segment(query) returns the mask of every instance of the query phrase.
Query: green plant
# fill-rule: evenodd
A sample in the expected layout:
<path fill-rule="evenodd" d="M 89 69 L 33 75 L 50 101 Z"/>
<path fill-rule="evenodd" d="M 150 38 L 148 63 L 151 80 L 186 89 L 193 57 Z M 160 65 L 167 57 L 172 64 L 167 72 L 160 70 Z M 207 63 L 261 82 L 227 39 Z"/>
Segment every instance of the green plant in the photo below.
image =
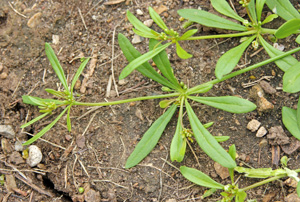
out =
<path fill-rule="evenodd" d="M 46 91 L 61 99 L 45 99 L 29 96 L 23 96 L 24 103 L 38 106 L 43 114 L 23 125 L 22 128 L 26 127 L 35 122 L 51 114 L 53 110 L 61 107 L 65 107 L 61 113 L 55 119 L 55 120 L 44 128 L 32 138 L 23 144 L 26 145 L 30 144 L 38 139 L 54 126 L 61 117 L 67 112 L 67 126 L 71 131 L 70 108 L 75 105 L 92 106 L 106 106 L 151 99 L 169 99 L 160 101 L 160 106 L 163 108 L 170 106 L 162 116 L 154 122 L 138 144 L 133 152 L 127 160 L 125 167 L 129 168 L 137 164 L 150 153 L 157 143 L 164 130 L 179 106 L 179 113 L 176 131 L 171 144 L 170 154 L 173 161 L 182 161 L 185 152 L 186 142 L 193 136 L 201 148 L 213 159 L 225 167 L 232 168 L 236 166 L 232 159 L 220 145 L 217 141 L 224 141 L 227 137 L 216 138 L 210 134 L 203 124 L 198 119 L 189 103 L 190 99 L 191 100 L 233 113 L 245 113 L 253 110 L 257 107 L 249 101 L 236 97 L 231 96 L 213 97 L 191 96 L 194 94 L 202 94 L 210 90 L 215 84 L 269 63 L 293 53 L 298 52 L 300 48 L 294 49 L 288 52 L 265 61 L 227 75 L 220 79 L 216 79 L 194 87 L 189 88 L 182 82 L 178 82 L 173 73 L 172 68 L 165 51 L 161 51 L 153 57 L 153 60 L 163 75 L 158 74 L 148 62 L 134 64 L 135 69 L 142 73 L 145 76 L 161 84 L 163 89 L 167 94 L 134 98 L 110 102 L 92 103 L 79 102 L 75 100 L 73 89 L 76 82 L 88 61 L 88 59 L 84 59 L 73 79 L 70 89 L 68 85 L 62 68 L 50 45 L 45 44 L 46 54 L 54 70 L 65 89 L 64 91 L 56 91 L 52 89 L 46 89 Z M 120 34 L 118 37 L 120 46 L 124 54 L 131 64 L 139 60 L 141 55 L 132 45 L 124 35 Z M 184 105 L 190 122 L 191 130 L 183 125 L 183 117 Z M 152 39 L 150 42 L 150 49 L 155 47 L 154 52 L 161 47 L 157 40 Z"/>
<path fill-rule="evenodd" d="M 290 177 L 294 179 L 298 182 L 297 191 L 299 197 L 300 195 L 300 185 L 298 175 L 300 169 L 294 170 L 290 170 L 287 166 L 287 162 L 288 160 L 286 156 L 281 158 L 282 168 L 274 170 L 271 168 L 257 168 L 259 169 L 251 168 L 238 167 L 228 169 L 230 174 L 231 184 L 224 185 L 217 182 L 204 173 L 198 170 L 184 166 L 181 166 L 180 169 L 182 175 L 190 181 L 198 185 L 210 188 L 201 198 L 204 198 L 209 196 L 218 190 L 222 190 L 221 194 L 222 198 L 221 202 L 231 202 L 234 198 L 236 202 L 244 202 L 247 196 L 246 191 L 260 186 L 279 179 L 286 177 Z M 240 189 L 238 185 L 235 181 L 234 176 L 234 171 L 245 174 L 245 177 L 253 178 L 266 179 L 251 185 Z M 236 149 L 234 144 L 229 149 L 228 153 L 229 153 L 234 161 L 236 157 Z"/>

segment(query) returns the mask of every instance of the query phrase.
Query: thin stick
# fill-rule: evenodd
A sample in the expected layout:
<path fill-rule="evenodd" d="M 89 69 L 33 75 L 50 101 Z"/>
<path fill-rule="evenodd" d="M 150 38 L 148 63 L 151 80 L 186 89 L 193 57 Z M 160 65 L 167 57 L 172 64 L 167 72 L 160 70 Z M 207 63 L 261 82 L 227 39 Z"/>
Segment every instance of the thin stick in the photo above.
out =
<path fill-rule="evenodd" d="M 79 162 L 84 171 L 88 177 L 89 179 L 90 177 L 90 176 L 82 162 L 78 159 Z M 75 155 L 76 155 L 76 154 L 75 153 Z"/>
<path fill-rule="evenodd" d="M 51 142 L 42 138 L 37 139 L 45 142 L 53 146 L 57 147 L 61 149 L 66 150 L 66 148 L 57 144 Z M 34 136 L 36 136 L 32 134 L 27 132 L 21 132 L 24 133 L 33 137 Z"/>
<path fill-rule="evenodd" d="M 180 169 L 175 166 L 171 163 L 169 162 L 165 159 L 161 158 L 161 160 L 165 161 L 168 165 L 174 168 L 178 171 L 180 172 Z"/>
<path fill-rule="evenodd" d="M 30 18 L 22 14 L 15 9 L 13 7 L 9 1 L 8 3 L 10 7 L 11 7 L 13 11 L 17 13 L 19 15 L 25 18 Z"/>
<path fill-rule="evenodd" d="M 198 164 L 199 168 L 201 168 L 198 158 L 195 153 L 188 140 L 186 141 L 190 148 Z"/>
<path fill-rule="evenodd" d="M 95 112 L 91 118 L 87 126 L 81 136 L 84 136 L 88 129 L 91 123 L 98 112 Z"/>
<path fill-rule="evenodd" d="M 81 19 L 86 30 L 88 30 L 88 29 L 85 22 L 84 18 L 79 7 L 78 6 L 78 11 L 80 15 Z"/>
<path fill-rule="evenodd" d="M 114 60 L 111 61 L 111 66 L 112 78 L 114 85 L 117 96 L 119 97 L 119 94 L 117 86 L 114 75 L 114 62 L 113 62 Z M 114 58 L 114 41 L 116 28 L 120 25 L 118 25 L 114 27 L 113 35 L 112 40 L 112 58 Z M 122 19 L 121 23 L 123 21 Z"/>
<path fill-rule="evenodd" d="M 111 183 L 115 185 L 123 188 L 129 190 L 129 188 L 121 185 L 110 180 L 93 180 L 93 182 L 107 182 Z"/>

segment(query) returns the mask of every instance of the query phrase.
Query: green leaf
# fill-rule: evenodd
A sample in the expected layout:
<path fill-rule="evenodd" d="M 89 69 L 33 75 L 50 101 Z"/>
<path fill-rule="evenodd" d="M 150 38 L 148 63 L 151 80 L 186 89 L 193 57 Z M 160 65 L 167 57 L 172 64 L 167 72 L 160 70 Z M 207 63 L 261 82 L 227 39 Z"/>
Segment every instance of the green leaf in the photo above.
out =
<path fill-rule="evenodd" d="M 282 107 L 282 119 L 283 123 L 288 130 L 293 136 L 299 140 L 300 140 L 300 128 L 298 127 L 297 120 L 297 111 L 288 107 L 284 107 L 286 106 Z"/>
<path fill-rule="evenodd" d="M 63 98 L 67 95 L 63 92 L 54 90 L 55 89 L 50 89 L 46 88 L 45 91 L 59 98 Z"/>
<path fill-rule="evenodd" d="M 246 113 L 254 110 L 255 108 L 256 110 L 256 105 L 249 101 L 238 97 L 232 96 L 209 97 L 200 97 L 191 96 L 187 97 L 197 102 L 217 108 L 228 112 L 235 113 Z"/>
<path fill-rule="evenodd" d="M 253 35 L 255 36 L 250 37 L 245 41 L 238 46 L 231 49 L 221 56 L 218 61 L 216 65 L 215 72 L 216 77 L 219 79 L 220 79 L 225 75 L 231 72 L 235 67 L 239 61 L 242 55 L 245 50 L 250 44 L 254 39 L 257 36 Z"/>
<path fill-rule="evenodd" d="M 151 34 L 155 33 L 155 34 L 159 35 L 158 33 L 153 30 L 152 30 L 149 28 L 139 20 L 128 10 L 127 13 L 127 17 L 131 24 L 138 30 L 145 33 Z"/>
<path fill-rule="evenodd" d="M 292 56 L 290 55 L 275 61 L 275 64 L 283 71 L 287 71 L 291 66 L 295 65 L 298 61 Z M 262 38 L 259 34 L 259 39 L 262 45 L 270 57 L 272 58 L 279 55 L 285 53 L 275 48 L 264 40 L 263 37 Z"/>
<path fill-rule="evenodd" d="M 177 87 L 162 76 L 156 72 L 148 62 L 145 62 L 145 63 L 139 66 L 136 70 L 143 74 L 145 76 L 159 83 L 172 89 L 176 89 Z M 119 34 L 118 37 L 118 41 L 124 55 L 129 62 L 131 62 L 137 58 L 141 57 L 141 53 L 135 49 L 128 39 L 122 34 Z"/>
<path fill-rule="evenodd" d="M 51 114 L 49 111 L 48 113 L 44 113 L 30 121 L 25 124 L 24 124 L 19 128 L 24 128 L 36 122 L 50 114 Z"/>
<path fill-rule="evenodd" d="M 258 21 L 261 21 L 261 16 L 264 5 L 266 1 L 267 0 L 256 0 L 256 8 L 257 12 L 255 13 L 257 13 L 257 17 Z M 255 0 L 251 0 L 253 1 Z"/>
<path fill-rule="evenodd" d="M 241 25 L 225 19 L 216 15 L 210 13 L 202 10 L 192 9 L 182 9 L 177 11 L 180 16 L 194 22 L 204 25 L 208 27 L 212 27 L 224 29 L 240 31 L 247 31 L 247 29 L 246 27 Z"/>
<path fill-rule="evenodd" d="M 271 10 L 276 14 L 277 14 L 281 17 L 287 21 L 296 18 L 300 19 L 300 15 L 299 13 L 290 2 L 289 0 L 267 0 L 266 3 Z"/>
<path fill-rule="evenodd" d="M 189 30 L 182 35 L 178 40 L 181 41 L 179 40 L 184 40 L 192 36 L 196 33 L 197 33 L 198 30 L 196 29 L 193 29 Z"/>
<path fill-rule="evenodd" d="M 216 10 L 220 13 L 227 16 L 237 20 L 241 22 L 242 22 L 245 20 L 237 14 L 230 6 L 226 1 L 227 0 L 211 0 L 211 3 L 215 10 Z"/>
<path fill-rule="evenodd" d="M 80 65 L 80 66 L 77 71 L 74 77 L 73 78 L 71 86 L 71 94 L 73 91 L 73 89 L 76 83 L 76 82 L 80 76 L 82 72 L 87 64 L 90 58 L 85 58 L 81 64 Z"/>
<path fill-rule="evenodd" d="M 173 43 L 171 42 L 168 43 L 163 45 L 139 57 L 135 59 L 126 66 L 122 71 L 119 77 L 119 80 L 121 80 L 128 76 L 130 73 L 144 63 L 151 59 L 165 49 L 170 45 Z"/>
<path fill-rule="evenodd" d="M 189 95 L 191 94 L 204 93 L 208 92 L 213 86 L 214 85 L 209 83 L 205 83 L 194 87 L 187 90 L 187 94 Z"/>
<path fill-rule="evenodd" d="M 66 78 L 63 70 L 55 54 L 53 49 L 52 48 L 49 43 L 45 43 L 45 51 L 47 56 L 49 60 L 51 65 L 59 79 L 64 87 L 66 91 L 70 92 L 68 86 Z"/>
<path fill-rule="evenodd" d="M 236 148 L 234 144 L 230 146 L 228 152 L 231 157 L 235 162 L 236 158 Z M 234 169 L 232 168 L 227 169 L 229 170 L 229 172 L 232 183 L 234 183 Z"/>
<path fill-rule="evenodd" d="M 62 116 L 68 109 L 71 106 L 67 106 L 69 107 L 66 107 L 56 119 L 44 128 L 38 133 L 30 139 L 24 143 L 22 144 L 25 145 L 29 145 L 31 144 L 41 137 L 55 125 Z"/>
<path fill-rule="evenodd" d="M 256 168 L 258 169 L 250 168 L 246 168 L 237 166 L 234 170 L 240 173 L 245 173 L 246 178 L 247 177 L 254 178 L 266 178 L 274 176 L 287 175 L 287 171 L 284 169 L 280 169 L 272 170 L 272 168 Z"/>
<path fill-rule="evenodd" d="M 181 172 L 184 177 L 190 181 L 198 185 L 210 188 L 221 189 L 225 188 L 223 187 L 225 186 L 215 181 L 207 175 L 198 170 L 184 166 L 181 166 L 180 169 Z"/>
<path fill-rule="evenodd" d="M 205 191 L 203 195 L 202 194 L 201 199 L 203 199 L 210 196 L 216 192 L 218 190 L 214 188 L 212 188 L 210 189 Z"/>
<path fill-rule="evenodd" d="M 247 196 L 246 192 L 241 190 L 237 190 L 239 191 L 236 193 L 236 200 L 234 201 L 239 202 L 244 202 Z"/>
<path fill-rule="evenodd" d="M 152 7 L 150 7 L 148 8 L 149 12 L 149 13 L 154 22 L 161 28 L 165 31 L 169 29 L 167 27 L 166 25 L 161 18 L 155 11 Z"/>
<path fill-rule="evenodd" d="M 230 140 L 230 136 L 213 136 L 216 140 L 218 142 L 224 142 L 228 140 L 229 138 Z"/>
<path fill-rule="evenodd" d="M 278 28 L 274 35 L 279 39 L 285 38 L 293 34 L 298 33 L 299 33 L 300 25 L 300 19 L 292 19 L 286 22 Z"/>
<path fill-rule="evenodd" d="M 297 63 L 288 69 L 285 73 L 283 77 L 283 91 L 291 93 L 295 93 L 300 91 L 300 62 Z"/>
<path fill-rule="evenodd" d="M 179 89 L 181 88 L 179 83 L 175 76 L 174 75 L 173 70 L 172 68 L 166 52 L 165 49 L 158 54 L 152 58 L 157 67 L 165 77 L 177 87 L 177 89 Z M 154 50 L 154 49 L 162 46 L 159 41 L 158 41 L 154 39 L 150 39 L 149 42 L 149 49 L 150 51 Z"/>
<path fill-rule="evenodd" d="M 143 37 L 148 38 L 157 38 L 157 35 L 154 34 L 150 32 L 143 32 L 133 28 L 132 29 L 134 32 L 136 34 Z"/>
<path fill-rule="evenodd" d="M 211 127 L 214 123 L 215 122 L 209 122 L 205 124 L 203 124 L 204 127 L 207 128 Z M 226 137 L 228 136 L 224 136 L 222 137 Z M 221 137 L 223 136 L 218 136 Z"/>
<path fill-rule="evenodd" d="M 71 123 L 70 114 L 70 110 L 72 105 L 71 104 L 68 108 L 67 115 L 67 128 L 70 133 L 71 130 Z"/>
<path fill-rule="evenodd" d="M 295 41 L 299 44 L 300 44 L 300 35 L 298 35 Z"/>
<path fill-rule="evenodd" d="M 262 21 L 262 25 L 268 23 L 272 21 L 279 16 L 276 14 L 272 14 L 268 16 L 267 16 L 263 22 Z"/>
<path fill-rule="evenodd" d="M 179 57 L 183 59 L 187 59 L 192 57 L 194 55 L 192 55 L 188 53 L 182 48 L 178 42 L 176 42 L 176 52 Z"/>
<path fill-rule="evenodd" d="M 250 3 L 248 4 L 248 8 L 251 16 L 254 21 L 255 24 L 257 24 L 257 18 L 255 6 L 255 1 L 254 0 L 250 0 Z"/>
<path fill-rule="evenodd" d="M 176 104 L 173 104 L 163 115 L 156 120 L 143 136 L 143 137 L 136 147 L 127 160 L 125 167 L 126 168 L 130 168 L 136 165 L 141 161 L 150 153 L 157 143 L 161 136 L 165 128 L 171 119 L 176 110 L 177 106 Z"/>
<path fill-rule="evenodd" d="M 37 106 L 43 106 L 44 104 L 44 102 L 52 102 L 56 104 L 57 105 L 65 104 L 64 103 L 64 101 L 57 100 L 53 99 L 44 99 L 37 97 L 25 95 L 23 96 L 22 97 L 23 103 Z"/>
<path fill-rule="evenodd" d="M 186 139 L 182 137 L 182 130 L 181 121 L 178 117 L 178 120 L 176 130 L 173 138 L 171 143 L 170 150 L 170 157 L 171 161 L 175 161 L 180 162 L 183 160 L 185 154 L 186 148 Z"/>
<path fill-rule="evenodd" d="M 196 140 L 199 145 L 206 154 L 215 161 L 222 165 L 224 167 L 231 168 L 235 168 L 236 164 L 230 156 L 221 146 L 216 140 L 209 132 L 208 130 L 204 128 L 204 127 L 199 120 L 196 115 L 187 101 L 185 101 L 185 104 L 190 123 L 191 126 Z"/>
<path fill-rule="evenodd" d="M 300 127 L 300 97 L 299 95 L 297 106 L 297 122 L 299 129 Z"/>
<path fill-rule="evenodd" d="M 171 100 L 163 100 L 159 102 L 159 106 L 162 108 L 166 108 L 176 100 L 173 99 Z"/>
<path fill-rule="evenodd" d="M 300 181 L 298 181 L 296 190 L 297 192 L 298 197 L 300 197 Z"/>

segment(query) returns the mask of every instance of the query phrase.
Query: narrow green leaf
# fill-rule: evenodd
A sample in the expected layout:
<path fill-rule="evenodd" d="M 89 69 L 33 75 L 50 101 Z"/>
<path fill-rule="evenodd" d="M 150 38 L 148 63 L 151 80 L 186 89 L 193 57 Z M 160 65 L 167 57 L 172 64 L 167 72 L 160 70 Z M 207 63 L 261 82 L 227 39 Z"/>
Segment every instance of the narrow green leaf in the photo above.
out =
<path fill-rule="evenodd" d="M 203 195 L 202 194 L 201 199 L 203 199 L 210 196 L 216 192 L 218 190 L 214 188 L 212 188 L 210 189 L 205 191 Z"/>
<path fill-rule="evenodd" d="M 140 31 L 136 29 L 132 28 L 132 29 L 134 32 L 136 34 L 143 37 L 148 38 L 157 38 L 157 35 L 154 34 L 150 32 L 146 32 Z"/>
<path fill-rule="evenodd" d="M 180 16 L 194 22 L 204 25 L 208 27 L 212 27 L 224 29 L 240 31 L 247 31 L 247 29 L 246 27 L 239 24 L 235 23 L 231 21 L 218 16 L 202 10 L 192 9 L 182 9 L 177 11 Z"/>
<path fill-rule="evenodd" d="M 71 104 L 68 108 L 67 115 L 67 128 L 70 133 L 71 130 L 71 123 L 70 114 L 70 110 L 72 105 Z"/>
<path fill-rule="evenodd" d="M 273 171 L 272 168 L 260 168 L 256 169 L 252 168 L 246 168 L 237 166 L 236 168 L 235 166 L 235 171 L 239 172 L 240 173 L 245 173 L 245 176 L 253 178 L 266 178 L 271 177 L 273 173 L 271 172 Z"/>
<path fill-rule="evenodd" d="M 292 56 L 290 55 L 275 61 L 275 63 L 281 70 L 285 72 L 286 71 L 292 66 L 296 64 L 299 61 Z M 262 36 L 259 35 L 259 39 L 262 45 L 270 57 L 272 58 L 279 55 L 285 53 L 275 48 L 264 40 Z"/>
<path fill-rule="evenodd" d="M 119 77 L 119 80 L 121 80 L 128 76 L 130 73 L 144 63 L 151 59 L 165 49 L 173 43 L 171 42 L 168 43 L 163 45 L 159 47 L 135 59 L 126 66 L 122 71 Z"/>
<path fill-rule="evenodd" d="M 209 91 L 213 86 L 214 85 L 209 83 L 205 83 L 194 87 L 187 90 L 187 94 L 189 95 L 192 94 L 201 93 L 205 93 Z"/>
<path fill-rule="evenodd" d="M 185 101 L 185 104 L 190 123 L 191 126 L 196 140 L 199 145 L 206 154 L 215 161 L 222 165 L 224 167 L 231 168 L 235 168 L 236 164 L 230 156 L 221 146 L 216 140 L 209 132 L 207 129 L 205 129 L 199 120 L 196 115 L 187 101 Z"/>
<path fill-rule="evenodd" d="M 288 69 L 285 73 L 283 77 L 283 91 L 291 93 L 295 93 L 300 91 L 300 62 L 297 63 Z"/>
<path fill-rule="evenodd" d="M 254 110 L 255 108 L 256 110 L 256 105 L 253 103 L 249 101 L 238 97 L 232 96 L 209 97 L 200 97 L 190 96 L 187 98 L 189 98 L 197 102 L 217 108 L 228 112 L 235 113 L 246 113 Z"/>
<path fill-rule="evenodd" d="M 230 136 L 213 136 L 216 140 L 218 142 L 224 142 L 228 140 L 229 138 L 230 140 Z"/>
<path fill-rule="evenodd" d="M 182 35 L 179 39 L 179 41 L 182 40 L 184 40 L 192 36 L 196 33 L 197 33 L 198 30 L 196 29 L 193 29 L 189 30 Z"/>
<path fill-rule="evenodd" d="M 176 89 L 176 86 L 170 82 L 162 76 L 156 72 L 148 62 L 145 62 L 145 63 L 139 66 L 136 70 L 143 74 L 145 76 L 159 83 L 172 89 Z M 141 53 L 135 49 L 128 39 L 122 34 L 118 34 L 118 41 L 121 49 L 124 55 L 129 62 L 131 62 L 137 58 L 141 57 Z"/>
<path fill-rule="evenodd" d="M 247 48 L 254 39 L 257 36 L 253 35 L 255 36 L 250 37 L 245 41 L 238 46 L 231 49 L 221 56 L 218 61 L 216 65 L 215 72 L 216 77 L 219 79 L 220 79 L 225 75 L 229 73 L 234 69 L 241 57 L 246 48 Z"/>
<path fill-rule="evenodd" d="M 179 89 L 181 88 L 178 81 L 175 76 L 166 52 L 165 49 L 158 54 L 152 58 L 157 67 L 165 77 L 177 87 L 177 89 Z M 149 42 L 149 50 L 151 51 L 157 48 L 162 46 L 159 41 L 158 41 L 154 39 L 150 39 Z"/>
<path fill-rule="evenodd" d="M 173 104 L 165 113 L 156 120 L 143 136 L 143 137 L 136 147 L 127 160 L 125 167 L 126 168 L 130 168 L 136 165 L 141 161 L 150 153 L 157 143 L 161 136 L 165 128 L 171 119 L 176 110 L 177 106 L 176 104 Z"/>
<path fill-rule="evenodd" d="M 46 88 L 45 91 L 59 98 L 63 98 L 65 95 L 65 93 L 60 91 L 57 91 L 53 89 L 50 89 Z"/>
<path fill-rule="evenodd" d="M 295 41 L 299 44 L 300 44 L 300 35 L 298 35 Z"/>
<path fill-rule="evenodd" d="M 279 39 L 285 38 L 293 34 L 298 33 L 299 33 L 300 25 L 300 19 L 292 19 L 286 22 L 278 28 L 274 35 Z"/>
<path fill-rule="evenodd" d="M 276 14 L 272 14 L 268 16 L 267 16 L 263 22 L 262 21 L 262 25 L 268 23 L 272 21 L 279 16 Z"/>
<path fill-rule="evenodd" d="M 178 117 L 178 120 L 176 130 L 171 143 L 170 150 L 170 157 L 171 161 L 175 161 L 180 162 L 183 160 L 185 154 L 186 148 L 186 141 L 182 136 L 182 130 L 181 121 Z"/>
<path fill-rule="evenodd" d="M 299 129 L 300 127 L 300 97 L 299 95 L 297 106 L 297 122 Z"/>
<path fill-rule="evenodd" d="M 198 185 L 210 188 L 221 189 L 225 188 L 223 187 L 225 186 L 217 182 L 211 178 L 207 175 L 200 171 L 193 168 L 190 168 L 185 166 L 181 166 L 180 169 L 181 172 L 184 177 L 190 181 Z"/>
<path fill-rule="evenodd" d="M 150 34 L 153 33 L 157 33 L 155 34 L 159 35 L 158 33 L 153 30 L 152 30 L 149 28 L 139 20 L 128 10 L 127 11 L 127 17 L 131 24 L 138 30 L 142 32 Z"/>
<path fill-rule="evenodd" d="M 73 78 L 71 86 L 71 94 L 73 91 L 74 87 L 76 83 L 76 82 L 80 76 L 82 72 L 87 64 L 90 58 L 85 58 L 81 64 L 80 65 L 80 66 L 77 71 L 74 77 Z"/>
<path fill-rule="evenodd" d="M 24 143 L 22 144 L 25 145 L 29 145 L 31 144 L 41 137 L 55 125 L 62 116 L 68 109 L 70 107 L 66 107 L 56 119 L 44 128 L 38 133 L 30 139 Z"/>
<path fill-rule="evenodd" d="M 249 2 L 248 7 L 252 20 L 253 19 L 255 24 L 257 24 L 257 18 L 255 6 L 255 1 L 254 0 L 250 0 L 250 4 Z"/>
<path fill-rule="evenodd" d="M 192 57 L 194 55 L 192 55 L 188 53 L 182 48 L 178 42 L 176 42 L 176 52 L 179 57 L 183 59 L 187 59 Z"/>
<path fill-rule="evenodd" d="M 238 190 L 237 194 L 236 195 L 236 202 L 244 202 L 247 196 L 246 192 L 241 190 Z"/>
<path fill-rule="evenodd" d="M 155 11 L 152 7 L 150 7 L 148 8 L 149 12 L 149 13 L 154 22 L 161 28 L 165 31 L 165 30 L 169 30 L 168 29 L 166 25 L 161 18 Z"/>
<path fill-rule="evenodd" d="M 215 122 L 209 122 L 205 124 L 203 124 L 204 127 L 207 128 L 211 127 L 214 123 Z M 224 136 L 222 137 L 226 137 L 228 136 Z M 219 137 L 221 137 L 220 135 Z"/>
<path fill-rule="evenodd" d="M 171 100 L 163 100 L 159 102 L 159 106 L 162 108 L 166 108 L 176 100 L 173 99 Z"/>
<path fill-rule="evenodd" d="M 36 122 L 50 114 L 50 112 L 46 113 L 44 113 L 30 121 L 25 124 L 24 124 L 19 128 L 24 128 Z"/>
<path fill-rule="evenodd" d="M 299 13 L 290 2 L 289 0 L 267 0 L 266 3 L 271 10 L 276 14 L 277 14 L 282 18 L 286 20 L 287 21 L 296 18 L 300 19 L 300 15 Z"/>
<path fill-rule="evenodd" d="M 65 90 L 69 92 L 69 90 L 66 78 L 63 70 L 55 54 L 53 49 L 52 48 L 49 43 L 45 43 L 45 51 L 47 56 L 49 60 L 51 65 L 55 72 L 65 89 Z"/>
<path fill-rule="evenodd" d="M 57 105 L 65 104 L 64 103 L 64 101 L 57 100 L 53 99 L 44 99 L 37 97 L 25 95 L 23 96 L 22 97 L 23 103 L 37 106 L 41 106 L 44 105 L 44 102 L 52 102 L 56 104 Z"/>
<path fill-rule="evenodd" d="M 236 148 L 234 144 L 230 146 L 228 152 L 231 157 L 235 162 L 236 158 Z M 234 183 L 234 169 L 232 168 L 227 169 L 229 170 L 229 172 L 232 183 Z"/>
<path fill-rule="evenodd" d="M 215 10 L 216 10 L 220 13 L 227 16 L 237 20 L 241 22 L 242 22 L 245 20 L 237 14 L 230 6 L 227 2 L 226 0 L 211 0 L 211 3 Z"/>
<path fill-rule="evenodd" d="M 261 16 L 264 5 L 266 1 L 267 0 L 256 0 L 256 12 L 257 10 L 256 14 L 257 12 L 257 17 L 258 21 L 261 21 Z"/>
<path fill-rule="evenodd" d="M 297 120 L 297 111 L 288 107 L 282 107 L 282 119 L 283 123 L 288 130 L 293 136 L 299 140 L 300 140 L 300 128 L 298 127 Z"/>
<path fill-rule="evenodd" d="M 300 181 L 298 181 L 296 191 L 299 198 L 300 196 Z"/>

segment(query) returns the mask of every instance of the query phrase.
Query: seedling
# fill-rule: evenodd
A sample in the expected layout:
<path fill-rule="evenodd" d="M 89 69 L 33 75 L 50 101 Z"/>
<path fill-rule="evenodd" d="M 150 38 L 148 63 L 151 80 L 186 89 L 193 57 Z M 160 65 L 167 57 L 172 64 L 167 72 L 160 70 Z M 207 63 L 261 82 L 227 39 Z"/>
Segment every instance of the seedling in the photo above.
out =
<path fill-rule="evenodd" d="M 212 136 L 202 123 L 200 122 L 189 103 L 191 100 L 223 110 L 233 113 L 245 113 L 253 110 L 257 107 L 248 100 L 232 96 L 211 97 L 193 96 L 193 94 L 203 94 L 211 89 L 213 85 L 225 80 L 259 67 L 296 52 L 300 50 L 299 47 L 288 52 L 265 61 L 227 75 L 220 79 L 216 79 L 188 89 L 184 83 L 177 80 L 173 73 L 172 68 L 165 51 L 163 50 L 156 53 L 162 46 L 157 40 L 153 39 L 150 42 L 149 48 L 154 50 L 154 55 L 153 60 L 163 75 L 158 74 L 152 66 L 147 62 L 140 63 L 133 65 L 140 72 L 145 76 L 159 83 L 163 86 L 163 90 L 167 91 L 167 94 L 134 98 L 110 102 L 92 103 L 79 102 L 75 100 L 73 89 L 76 82 L 87 63 L 89 59 L 84 59 L 75 75 L 70 88 L 68 85 L 62 68 L 50 45 L 45 44 L 46 54 L 54 70 L 64 87 L 64 91 L 56 91 L 52 89 L 46 89 L 46 91 L 61 99 L 45 99 L 29 96 L 23 96 L 23 102 L 27 104 L 37 105 L 41 110 L 42 115 L 23 125 L 22 128 L 26 127 L 35 122 L 51 114 L 52 111 L 60 107 L 65 107 L 56 119 L 23 145 L 31 144 L 52 128 L 63 115 L 67 111 L 67 122 L 68 130 L 71 130 L 70 109 L 74 105 L 93 106 L 105 106 L 151 99 L 169 99 L 160 101 L 160 106 L 164 108 L 169 107 L 163 115 L 154 122 L 137 145 L 135 149 L 128 159 L 125 166 L 127 168 L 134 166 L 146 157 L 156 145 L 167 125 L 175 113 L 176 110 L 179 106 L 179 112 L 176 131 L 171 144 L 170 153 L 171 159 L 180 162 L 183 158 L 185 153 L 186 143 L 193 137 L 207 155 L 225 167 L 234 168 L 236 164 L 224 149 L 220 145 L 218 141 L 226 140 L 227 137 L 216 138 Z M 130 61 L 130 65 L 134 62 L 139 61 L 141 55 L 132 45 L 124 35 L 119 34 L 118 38 L 120 46 L 126 58 Z M 187 128 L 183 123 L 183 118 L 184 106 L 189 118 L 191 129 Z M 125 68 L 122 72 L 127 71 Z"/>
<path fill-rule="evenodd" d="M 294 170 L 290 170 L 287 166 L 287 162 L 288 160 L 286 156 L 281 158 L 282 168 L 274 170 L 271 168 L 257 168 L 259 169 L 251 168 L 238 167 L 228 169 L 230 174 L 231 184 L 224 185 L 217 182 L 204 173 L 198 170 L 184 166 L 181 166 L 180 169 L 182 175 L 190 181 L 198 185 L 210 188 L 202 197 L 202 199 L 211 195 L 218 190 L 222 190 L 221 196 L 224 198 L 219 202 L 231 202 L 234 198 L 236 202 L 244 202 L 247 196 L 246 191 L 260 186 L 279 179 L 286 177 L 290 177 L 294 179 L 298 182 L 297 191 L 298 196 L 300 196 L 300 185 L 298 175 L 300 169 Z M 235 181 L 234 175 L 234 171 L 240 173 L 244 173 L 245 177 L 253 178 L 266 179 L 251 185 L 240 189 L 238 185 Z M 234 161 L 236 157 L 236 149 L 234 144 L 229 149 L 228 153 L 229 153 Z"/>

